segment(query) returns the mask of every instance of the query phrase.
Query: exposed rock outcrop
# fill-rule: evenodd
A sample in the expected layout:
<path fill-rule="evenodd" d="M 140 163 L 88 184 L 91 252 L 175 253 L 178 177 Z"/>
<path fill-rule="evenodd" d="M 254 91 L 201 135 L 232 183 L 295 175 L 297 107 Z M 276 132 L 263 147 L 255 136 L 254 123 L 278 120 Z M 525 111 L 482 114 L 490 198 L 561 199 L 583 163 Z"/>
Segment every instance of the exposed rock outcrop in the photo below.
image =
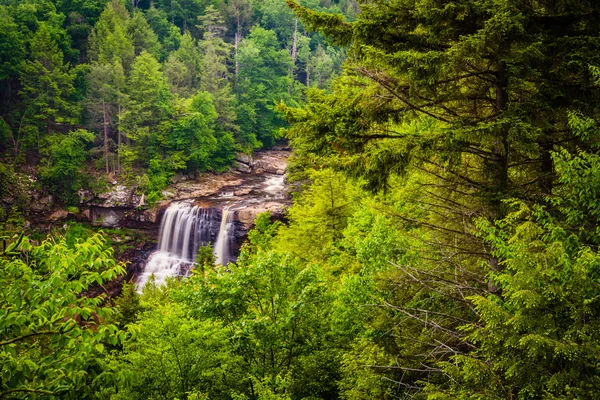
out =
<path fill-rule="evenodd" d="M 161 215 L 171 202 L 183 200 L 200 199 L 211 202 L 252 200 L 263 199 L 259 204 L 251 204 L 241 211 L 240 223 L 249 228 L 258 213 L 268 211 L 278 215 L 282 213 L 287 203 L 285 194 L 279 193 L 284 189 L 277 187 L 278 195 L 274 197 L 272 181 L 283 184 L 273 176 L 283 176 L 289 152 L 282 150 L 261 151 L 253 155 L 241 153 L 236 155 L 235 166 L 229 171 L 221 174 L 203 173 L 194 178 L 181 174 L 177 174 L 171 178 L 172 184 L 162 192 L 163 200 L 150 209 L 145 206 L 144 196 L 139 194 L 135 187 L 115 184 L 105 193 L 95 196 L 88 190 L 79 191 L 80 204 L 78 218 L 99 226 L 110 227 L 127 227 L 156 230 Z M 53 202 L 53 198 L 39 198 L 40 208 L 48 208 L 48 204 Z M 58 214 L 54 217 L 66 218 L 66 215 Z"/>

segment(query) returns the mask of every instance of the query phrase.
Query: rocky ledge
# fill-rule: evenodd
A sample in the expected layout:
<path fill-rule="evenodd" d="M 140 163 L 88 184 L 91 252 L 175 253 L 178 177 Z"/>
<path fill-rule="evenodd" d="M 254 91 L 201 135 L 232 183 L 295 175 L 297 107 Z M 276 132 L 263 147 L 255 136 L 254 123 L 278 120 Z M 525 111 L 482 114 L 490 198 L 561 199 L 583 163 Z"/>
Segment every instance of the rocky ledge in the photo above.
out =
<path fill-rule="evenodd" d="M 284 174 L 289 151 L 280 148 L 275 150 L 257 152 L 253 156 L 245 154 L 238 154 L 235 164 L 230 171 L 220 174 L 204 173 L 194 177 L 178 174 L 172 178 L 172 184 L 163 191 L 163 200 L 152 207 L 148 207 L 144 195 L 137 194 L 134 188 L 116 184 L 106 193 L 94 197 L 89 191 L 80 191 L 80 204 L 78 213 L 62 210 L 55 211 L 49 218 L 50 222 L 73 217 L 97 225 L 107 227 L 124 227 L 151 230 L 155 230 L 165 209 L 173 202 L 187 200 L 203 203 L 207 207 L 221 208 L 236 203 L 245 203 L 237 213 L 240 222 L 249 229 L 258 213 L 269 211 L 272 215 L 280 217 L 289 202 L 285 193 Z"/>

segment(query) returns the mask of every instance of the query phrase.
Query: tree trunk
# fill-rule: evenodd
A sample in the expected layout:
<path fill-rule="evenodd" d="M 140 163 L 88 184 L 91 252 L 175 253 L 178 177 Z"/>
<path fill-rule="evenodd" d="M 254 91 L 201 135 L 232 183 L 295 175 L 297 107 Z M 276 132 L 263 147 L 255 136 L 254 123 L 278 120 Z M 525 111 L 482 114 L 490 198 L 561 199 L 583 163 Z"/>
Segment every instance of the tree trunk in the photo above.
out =
<path fill-rule="evenodd" d="M 295 21 L 295 25 L 293 37 L 293 41 L 291 53 L 292 60 L 295 65 L 297 58 L 297 38 L 298 22 L 298 18 L 296 18 Z"/>
<path fill-rule="evenodd" d="M 492 167 L 493 185 L 496 199 L 491 199 L 494 206 L 494 219 L 498 219 L 503 217 L 502 208 L 502 200 L 508 192 L 508 163 L 509 157 L 508 128 L 503 126 L 495 140 L 492 151 L 497 161 Z M 506 108 L 508 104 L 508 76 L 506 63 L 501 62 L 498 66 L 496 85 L 496 104 L 495 111 L 499 117 Z"/>
<path fill-rule="evenodd" d="M 295 25 L 293 37 L 293 41 L 292 45 L 291 52 L 292 63 L 290 67 L 289 72 L 291 79 L 290 88 L 289 86 L 288 92 L 291 96 L 294 84 L 294 78 L 295 80 L 294 74 L 295 66 L 297 58 L 297 34 L 298 22 L 298 18 L 296 18 L 295 21 Z"/>
<path fill-rule="evenodd" d="M 119 102 L 118 109 L 118 116 L 117 137 L 118 141 L 117 148 L 117 169 L 119 175 L 121 172 L 121 164 L 120 160 L 121 146 L 121 133 L 120 129 L 121 119 L 121 105 Z"/>
<path fill-rule="evenodd" d="M 491 219 L 495 221 L 504 217 L 504 208 L 503 201 L 506 197 L 508 193 L 508 163 L 509 157 L 508 128 L 502 126 L 500 131 L 497 135 L 494 141 L 492 148 L 493 157 L 495 162 L 491 163 L 489 172 L 492 179 L 491 186 L 491 197 L 489 200 Z M 496 73 L 496 97 L 495 112 L 499 118 L 508 105 L 508 80 L 507 67 L 505 63 L 501 62 Z M 490 255 L 488 262 L 493 272 L 500 272 L 502 268 L 500 261 L 497 257 Z M 488 292 L 501 296 L 501 288 L 496 285 L 492 280 L 488 280 Z"/>
<path fill-rule="evenodd" d="M 103 104 L 104 134 L 104 155 L 105 161 L 106 173 L 108 176 L 110 172 L 109 170 L 108 147 L 108 139 L 109 117 L 107 104 L 103 100 Z"/>
<path fill-rule="evenodd" d="M 241 36 L 240 16 L 238 14 L 237 19 L 237 30 L 236 30 L 234 46 L 235 50 L 235 80 L 234 84 L 237 88 L 239 70 L 238 49 Z"/>
<path fill-rule="evenodd" d="M 310 54 L 309 54 L 306 60 L 306 86 L 309 87 L 310 87 L 310 68 L 309 64 L 310 60 Z"/>

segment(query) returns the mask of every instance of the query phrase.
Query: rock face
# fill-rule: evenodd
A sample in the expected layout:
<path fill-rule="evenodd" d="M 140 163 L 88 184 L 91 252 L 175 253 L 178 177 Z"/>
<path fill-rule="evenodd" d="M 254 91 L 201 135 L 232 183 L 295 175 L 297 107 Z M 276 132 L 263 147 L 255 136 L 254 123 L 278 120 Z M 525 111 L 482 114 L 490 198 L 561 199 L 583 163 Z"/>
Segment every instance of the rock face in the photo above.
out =
<path fill-rule="evenodd" d="M 94 202 L 96 206 L 108 208 L 119 207 L 130 207 L 135 204 L 139 203 L 139 196 L 135 195 L 132 188 L 127 187 L 122 185 L 115 185 L 113 189 L 108 192 L 98 195 Z"/>
<path fill-rule="evenodd" d="M 269 211 L 275 216 L 281 216 L 289 201 L 286 196 L 283 178 L 289 151 L 280 150 L 260 151 L 252 155 L 240 153 L 236 155 L 236 162 L 230 171 L 221 174 L 203 173 L 194 178 L 181 174 L 173 176 L 171 185 L 163 191 L 163 200 L 151 208 L 145 207 L 144 196 L 140 196 L 132 187 L 116 184 L 107 193 L 95 196 L 89 191 L 83 190 L 78 193 L 80 200 L 78 215 L 64 211 L 57 212 L 51 216 L 51 221 L 71 217 L 86 221 L 98 226 L 111 227 L 125 227 L 157 231 L 160 218 L 171 202 L 188 200 L 206 204 L 206 206 L 220 208 L 236 204 L 238 222 L 248 230 L 259 213 Z M 40 206 L 47 209 L 53 202 L 53 198 L 39 198 Z"/>

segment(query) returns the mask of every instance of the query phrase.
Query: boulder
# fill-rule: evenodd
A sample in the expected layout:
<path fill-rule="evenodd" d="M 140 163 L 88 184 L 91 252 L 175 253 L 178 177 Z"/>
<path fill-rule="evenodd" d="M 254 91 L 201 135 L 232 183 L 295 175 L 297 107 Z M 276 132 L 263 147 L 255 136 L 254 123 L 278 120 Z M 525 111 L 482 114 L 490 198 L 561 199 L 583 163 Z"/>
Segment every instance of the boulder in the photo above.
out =
<path fill-rule="evenodd" d="M 238 161 L 236 161 L 234 165 L 234 169 L 237 171 L 245 173 L 249 173 L 252 172 L 252 168 L 248 165 Z"/>
<path fill-rule="evenodd" d="M 171 182 L 174 184 L 188 180 L 187 179 L 187 177 L 183 174 L 179 172 L 178 172 L 171 178 Z"/>
<path fill-rule="evenodd" d="M 54 221 L 62 220 L 67 218 L 69 214 L 69 212 L 65 210 L 57 210 L 48 217 L 49 220 Z"/>
<path fill-rule="evenodd" d="M 123 212 L 117 210 L 104 208 L 95 208 L 93 214 L 93 224 L 98 225 L 105 227 L 118 227 L 120 222 L 124 217 Z"/>
<path fill-rule="evenodd" d="M 253 190 L 253 188 L 244 188 L 234 191 L 234 195 L 237 196 L 244 196 L 250 194 Z"/>
<path fill-rule="evenodd" d="M 236 218 L 248 231 L 254 225 L 254 221 L 258 215 L 265 212 L 269 212 L 272 218 L 278 219 L 282 219 L 286 205 L 282 203 L 278 202 L 270 202 L 268 201 L 261 204 L 253 205 L 247 207 L 236 212 Z"/>
<path fill-rule="evenodd" d="M 252 155 L 251 155 L 244 153 L 238 153 L 237 155 L 236 153 L 235 160 L 237 161 L 245 164 L 249 166 L 252 166 L 254 161 Z"/>
<path fill-rule="evenodd" d="M 79 202 L 80 204 L 89 202 L 89 201 L 93 200 L 94 196 L 92 192 L 92 191 L 85 189 L 80 189 L 77 193 L 79 197 Z"/>
<path fill-rule="evenodd" d="M 255 172 L 262 171 L 273 174 L 283 175 L 286 167 L 286 159 L 287 153 L 283 152 L 272 152 L 270 153 L 259 153 L 254 164 Z"/>

